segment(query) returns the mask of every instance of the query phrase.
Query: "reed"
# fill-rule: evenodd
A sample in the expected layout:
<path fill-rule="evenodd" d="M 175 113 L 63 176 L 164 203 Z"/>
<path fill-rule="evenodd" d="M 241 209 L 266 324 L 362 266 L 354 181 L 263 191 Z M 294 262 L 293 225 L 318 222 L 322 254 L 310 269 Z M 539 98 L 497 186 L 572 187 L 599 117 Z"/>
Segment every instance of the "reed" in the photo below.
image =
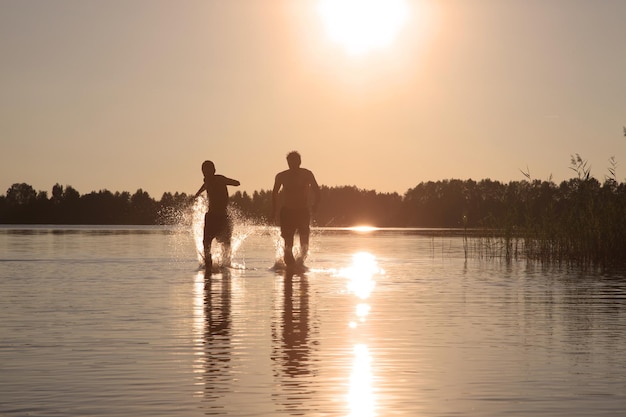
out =
<path fill-rule="evenodd" d="M 577 173 L 576 177 L 557 186 L 553 182 L 528 181 L 516 191 L 513 201 L 519 203 L 507 205 L 506 215 L 497 219 L 491 219 L 490 234 L 478 237 L 472 246 L 474 254 L 480 257 L 500 257 L 511 260 L 521 257 L 530 260 L 551 263 L 562 263 L 574 265 L 603 267 L 626 266 L 626 183 L 618 183 L 615 177 L 615 163 L 609 171 L 611 175 L 602 184 L 591 176 L 585 162 L 577 155 L 572 160 L 572 169 Z"/>

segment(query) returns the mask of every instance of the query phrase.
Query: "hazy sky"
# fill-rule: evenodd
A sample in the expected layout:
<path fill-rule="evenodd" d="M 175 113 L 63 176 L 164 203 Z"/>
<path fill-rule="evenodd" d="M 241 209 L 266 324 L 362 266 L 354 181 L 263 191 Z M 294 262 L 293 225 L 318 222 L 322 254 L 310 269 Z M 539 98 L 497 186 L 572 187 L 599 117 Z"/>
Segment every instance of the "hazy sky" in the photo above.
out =
<path fill-rule="evenodd" d="M 408 0 L 405 13 L 384 27 L 386 12 L 378 10 L 365 25 L 366 33 L 350 35 L 366 6 L 334 17 L 333 6 L 317 0 L 0 0 L 0 195 L 14 183 L 25 182 L 50 194 L 53 184 L 71 185 L 82 194 L 103 189 L 134 192 L 140 187 L 158 200 L 164 191 L 194 193 L 203 181 L 199 165 L 207 158 L 215 162 L 218 172 L 241 181 L 240 190 L 251 191 L 271 188 L 275 173 L 286 168 L 285 154 L 294 148 L 302 153 L 303 166 L 312 169 L 321 185 L 348 185 L 402 194 L 422 181 L 449 179 L 522 180 L 527 169 L 533 178 L 561 181 L 575 175 L 569 168 L 570 156 L 577 153 L 590 163 L 592 175 L 603 181 L 612 155 L 618 160 L 618 179 L 626 180 L 626 140 L 621 127 L 626 124 L 626 0 Z"/>

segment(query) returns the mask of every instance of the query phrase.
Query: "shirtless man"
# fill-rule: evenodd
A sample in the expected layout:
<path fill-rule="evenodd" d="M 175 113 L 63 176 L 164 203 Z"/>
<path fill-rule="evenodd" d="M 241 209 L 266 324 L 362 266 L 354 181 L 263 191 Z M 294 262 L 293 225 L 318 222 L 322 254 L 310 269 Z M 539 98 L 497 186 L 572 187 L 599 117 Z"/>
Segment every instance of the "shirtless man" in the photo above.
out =
<path fill-rule="evenodd" d="M 205 215 L 204 233 L 203 242 L 204 247 L 205 267 L 206 271 L 211 271 L 212 267 L 211 248 L 212 239 L 215 239 L 224 246 L 224 258 L 226 266 L 230 261 L 230 250 L 232 233 L 233 229 L 232 220 L 228 214 L 227 209 L 229 197 L 228 193 L 227 186 L 239 186 L 240 182 L 215 173 L 216 169 L 212 161 L 207 160 L 202 163 L 202 171 L 204 175 L 204 180 L 203 184 L 195 195 L 196 199 L 203 191 L 207 191 L 208 203 L 208 211 Z"/>
<path fill-rule="evenodd" d="M 276 174 L 272 196 L 272 218 L 276 219 L 279 192 L 282 187 L 284 200 L 280 212 L 280 221 L 281 235 L 284 240 L 285 246 L 284 261 L 287 266 L 293 266 L 295 262 L 293 251 L 294 236 L 298 231 L 301 252 L 299 262 L 303 265 L 308 252 L 310 229 L 310 216 L 308 199 L 310 190 L 313 191 L 315 199 L 311 208 L 315 212 L 320 201 L 320 189 L 312 171 L 300 167 L 302 158 L 298 152 L 292 151 L 286 157 L 289 169 Z"/>

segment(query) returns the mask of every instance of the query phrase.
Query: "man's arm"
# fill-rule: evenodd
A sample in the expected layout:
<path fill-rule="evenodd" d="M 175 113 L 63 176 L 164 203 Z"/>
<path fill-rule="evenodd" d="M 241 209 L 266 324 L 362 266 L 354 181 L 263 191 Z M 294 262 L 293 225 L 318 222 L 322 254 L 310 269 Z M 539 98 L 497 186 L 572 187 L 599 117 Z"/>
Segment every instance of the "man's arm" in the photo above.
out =
<path fill-rule="evenodd" d="M 312 206 L 313 213 L 314 212 L 316 212 L 318 207 L 321 200 L 321 191 L 313 173 L 311 172 L 310 184 L 312 191 L 313 191 L 315 200 Z"/>
<path fill-rule="evenodd" d="M 224 177 L 226 186 L 227 185 L 234 186 L 239 186 L 240 184 L 241 183 L 237 180 L 225 177 Z"/>
<path fill-rule="evenodd" d="M 205 191 L 206 188 L 204 182 L 203 184 L 197 192 L 194 197 L 195 198 L 196 198 L 204 191 Z"/>
<path fill-rule="evenodd" d="M 278 201 L 278 197 L 280 189 L 282 185 L 282 182 L 278 173 L 275 178 L 272 194 L 272 201 L 271 216 L 270 220 L 272 221 L 276 219 L 276 213 Z"/>

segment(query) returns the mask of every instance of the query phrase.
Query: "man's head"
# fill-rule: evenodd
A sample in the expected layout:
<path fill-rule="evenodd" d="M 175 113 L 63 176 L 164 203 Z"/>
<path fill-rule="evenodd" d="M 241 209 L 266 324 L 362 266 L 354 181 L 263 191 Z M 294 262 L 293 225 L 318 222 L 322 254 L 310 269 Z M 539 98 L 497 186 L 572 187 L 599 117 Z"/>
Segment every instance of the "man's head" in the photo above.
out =
<path fill-rule="evenodd" d="M 202 167 L 202 171 L 205 177 L 208 177 L 214 175 L 216 170 L 213 162 L 209 160 L 207 160 L 203 162 Z"/>
<path fill-rule="evenodd" d="M 292 169 L 299 168 L 301 164 L 301 158 L 300 154 L 296 151 L 292 151 L 288 153 L 286 158 L 288 163 L 289 168 Z"/>

